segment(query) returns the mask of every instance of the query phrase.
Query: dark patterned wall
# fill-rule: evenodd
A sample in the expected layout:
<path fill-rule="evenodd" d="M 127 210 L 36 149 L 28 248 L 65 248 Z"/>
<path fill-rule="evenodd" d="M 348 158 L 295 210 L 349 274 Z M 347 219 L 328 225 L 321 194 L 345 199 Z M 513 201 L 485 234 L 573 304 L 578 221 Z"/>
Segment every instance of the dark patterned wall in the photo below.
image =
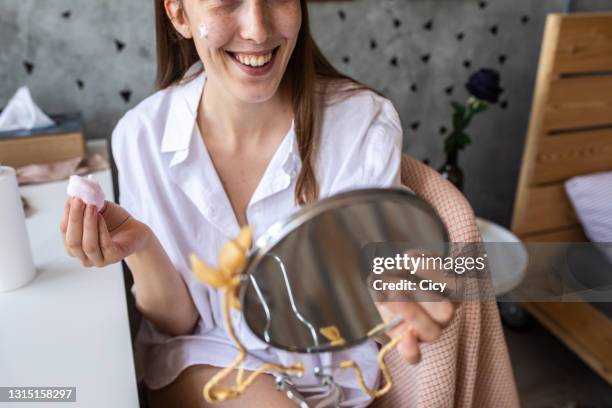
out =
<path fill-rule="evenodd" d="M 450 100 L 464 100 L 466 93 L 463 84 L 471 72 L 484 66 L 500 70 L 504 91 L 500 104 L 476 119 L 471 129 L 474 141 L 460 158 L 466 172 L 466 193 L 479 214 L 505 224 L 509 223 L 531 101 L 533 85 L 545 15 L 563 10 L 570 3 L 579 10 L 612 8 L 611 0 L 545 0 L 361 0 L 357 1 L 313 3 L 310 7 L 314 34 L 324 52 L 338 68 L 382 92 L 392 100 L 401 116 L 405 133 L 405 150 L 437 167 L 442 163 L 442 138 L 450 128 Z M 29 85 L 35 99 L 47 112 L 82 110 L 86 121 L 86 134 L 88 138 L 108 137 L 118 118 L 129 108 L 151 93 L 155 70 L 155 54 L 152 1 L 146 0 L 116 1 L 22 0 L 3 0 L 0 4 L 0 107 L 21 84 Z"/>
<path fill-rule="evenodd" d="M 433 1 L 384 0 L 326 4 L 313 8 L 313 28 L 324 51 L 338 68 L 381 91 L 393 101 L 402 118 L 405 135 L 405 151 L 422 159 L 428 159 L 433 167 L 439 167 L 443 161 L 443 141 L 451 127 L 451 100 L 464 101 L 467 96 L 464 84 L 471 73 L 481 67 L 489 67 L 500 71 L 504 90 L 500 103 L 474 119 L 469 131 L 474 141 L 461 156 L 460 160 L 466 174 L 465 191 L 479 214 L 506 224 L 510 221 L 515 185 L 519 169 L 542 33 L 546 14 L 564 9 L 565 1 L 536 2 L 531 0 Z"/>

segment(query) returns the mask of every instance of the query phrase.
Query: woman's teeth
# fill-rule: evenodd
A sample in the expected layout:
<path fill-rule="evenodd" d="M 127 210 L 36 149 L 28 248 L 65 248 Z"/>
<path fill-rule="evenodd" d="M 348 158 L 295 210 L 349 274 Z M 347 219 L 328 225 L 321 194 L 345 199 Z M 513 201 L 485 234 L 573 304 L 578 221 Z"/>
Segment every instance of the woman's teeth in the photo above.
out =
<path fill-rule="evenodd" d="M 261 67 L 267 64 L 271 60 L 272 56 L 272 52 L 268 52 L 270 53 L 264 55 L 260 55 L 238 54 L 239 53 L 234 54 L 235 58 L 241 63 L 253 67 Z"/>

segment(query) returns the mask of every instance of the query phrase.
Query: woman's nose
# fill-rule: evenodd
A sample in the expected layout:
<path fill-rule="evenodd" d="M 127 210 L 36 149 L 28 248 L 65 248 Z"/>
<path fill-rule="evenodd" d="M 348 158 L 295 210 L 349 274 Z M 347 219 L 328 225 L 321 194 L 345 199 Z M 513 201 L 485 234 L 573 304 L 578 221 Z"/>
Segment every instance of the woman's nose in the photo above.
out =
<path fill-rule="evenodd" d="M 245 40 L 249 40 L 257 44 L 263 44 L 268 40 L 270 31 L 270 22 L 268 16 L 268 12 L 265 0 L 249 0 L 243 16 L 241 35 Z"/>

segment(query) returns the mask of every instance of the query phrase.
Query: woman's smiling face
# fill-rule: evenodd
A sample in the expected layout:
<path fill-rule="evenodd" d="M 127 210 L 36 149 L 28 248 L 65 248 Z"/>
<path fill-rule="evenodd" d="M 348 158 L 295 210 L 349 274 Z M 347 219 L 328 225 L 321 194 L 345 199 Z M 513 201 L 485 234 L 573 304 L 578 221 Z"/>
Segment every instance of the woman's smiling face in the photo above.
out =
<path fill-rule="evenodd" d="M 184 37 L 193 38 L 198 53 L 204 64 L 209 79 L 243 102 L 256 103 L 269 100 L 277 92 L 296 44 L 301 25 L 301 16 L 300 0 L 182 0 L 180 3 L 166 0 L 166 9 L 171 16 L 175 27 Z M 184 11 L 182 17 L 180 12 L 181 4 Z"/>

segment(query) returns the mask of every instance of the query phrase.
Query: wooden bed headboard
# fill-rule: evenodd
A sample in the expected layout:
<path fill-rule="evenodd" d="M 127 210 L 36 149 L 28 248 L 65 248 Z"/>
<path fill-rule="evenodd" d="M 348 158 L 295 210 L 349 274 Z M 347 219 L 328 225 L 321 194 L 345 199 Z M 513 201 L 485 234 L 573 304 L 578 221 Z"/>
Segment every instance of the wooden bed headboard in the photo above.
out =
<path fill-rule="evenodd" d="M 548 16 L 542 47 L 529 127 L 513 215 L 512 230 L 524 241 L 544 242 L 548 241 L 567 242 L 584 241 L 586 238 L 564 190 L 564 181 L 574 176 L 612 169 L 612 13 L 586 13 L 582 14 L 554 14 Z M 612 385 L 612 319 L 587 302 L 559 303 L 542 303 L 524 304 L 528 311 L 605 379 Z"/>
<path fill-rule="evenodd" d="M 548 17 L 543 41 L 528 133 L 515 204 L 512 227 L 513 231 L 524 240 L 539 241 L 584 241 L 585 237 L 564 191 L 563 182 L 573 176 L 612 169 L 612 13 L 586 13 L 582 14 L 553 14 Z"/>

